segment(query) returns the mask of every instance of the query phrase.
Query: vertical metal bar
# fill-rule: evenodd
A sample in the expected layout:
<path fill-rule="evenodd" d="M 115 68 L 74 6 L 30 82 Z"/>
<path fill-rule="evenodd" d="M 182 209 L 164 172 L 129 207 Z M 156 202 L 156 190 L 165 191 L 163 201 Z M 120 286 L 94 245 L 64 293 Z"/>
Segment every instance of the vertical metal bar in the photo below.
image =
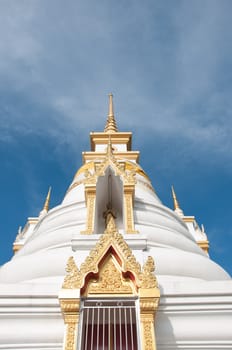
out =
<path fill-rule="evenodd" d="M 99 350 L 99 316 L 100 310 L 98 305 L 97 312 L 97 350 Z"/>
<path fill-rule="evenodd" d="M 114 306 L 113 313 L 113 317 L 114 321 L 113 319 L 114 334 L 114 350 L 116 350 L 116 310 Z"/>
<path fill-rule="evenodd" d="M 87 350 L 88 333 L 89 315 L 89 309 L 88 307 L 86 311 L 87 315 L 86 317 L 85 332 L 85 340 L 84 349 Z M 85 316 L 84 314 L 83 316 Z M 85 315 L 85 312 L 84 313 Z M 84 317 L 83 318 L 84 320 Z"/>
<path fill-rule="evenodd" d="M 128 344 L 127 329 L 127 310 L 128 309 L 124 308 L 124 323 L 125 327 L 124 325 L 125 332 L 125 336 L 126 350 L 128 350 Z"/>
<path fill-rule="evenodd" d="M 94 308 L 90 308 L 92 309 L 92 318 L 91 333 L 91 350 L 93 350 L 93 342 L 94 336 L 93 338 L 94 333 L 93 335 L 94 327 Z"/>
<path fill-rule="evenodd" d="M 103 322 L 102 320 L 103 328 L 103 336 L 102 334 L 103 342 L 103 350 L 105 350 L 105 309 L 104 306 L 102 312 L 103 310 Z"/>
<path fill-rule="evenodd" d="M 132 316 L 132 308 L 130 307 L 129 311 L 130 309 L 130 323 L 131 337 L 131 349 L 134 349 L 134 345 L 133 332 Z"/>
<path fill-rule="evenodd" d="M 110 335 L 111 337 L 110 330 L 110 308 L 108 308 L 108 350 L 112 349 L 110 347 Z"/>
<path fill-rule="evenodd" d="M 120 337 L 120 349 L 122 349 L 122 330 L 121 315 L 121 307 L 119 307 L 119 323 Z"/>

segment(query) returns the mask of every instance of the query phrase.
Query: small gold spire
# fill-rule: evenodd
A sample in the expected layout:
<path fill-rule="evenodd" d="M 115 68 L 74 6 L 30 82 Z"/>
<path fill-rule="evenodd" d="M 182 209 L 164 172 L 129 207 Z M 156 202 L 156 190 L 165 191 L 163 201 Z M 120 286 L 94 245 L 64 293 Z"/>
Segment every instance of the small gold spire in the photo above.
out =
<path fill-rule="evenodd" d="M 118 130 L 114 116 L 113 98 L 113 94 L 111 92 L 109 95 L 109 105 L 108 116 L 106 124 L 104 131 L 106 133 L 113 133 L 118 132 Z"/>
<path fill-rule="evenodd" d="M 50 185 L 48 192 L 44 205 L 43 210 L 46 210 L 44 211 L 48 212 L 49 208 L 51 193 L 51 187 Z"/>
<path fill-rule="evenodd" d="M 173 185 L 171 188 L 172 190 L 172 194 L 174 206 L 174 210 L 179 209 L 180 209 L 179 203 L 178 203 L 174 189 Z"/>

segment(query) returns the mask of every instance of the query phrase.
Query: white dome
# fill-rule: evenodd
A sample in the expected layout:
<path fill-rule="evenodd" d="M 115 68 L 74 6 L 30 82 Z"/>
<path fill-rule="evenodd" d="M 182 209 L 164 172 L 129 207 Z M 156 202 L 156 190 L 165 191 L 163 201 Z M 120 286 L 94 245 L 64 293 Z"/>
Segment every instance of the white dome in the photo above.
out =
<path fill-rule="evenodd" d="M 135 228 L 140 233 L 131 235 L 122 232 L 129 245 L 133 239 L 146 241 L 146 247 L 142 249 L 133 251 L 137 258 L 142 264 L 147 255 L 152 255 L 156 265 L 156 274 L 158 278 L 172 280 L 192 279 L 215 280 L 223 280 L 230 279 L 229 275 L 220 267 L 209 259 L 207 255 L 200 249 L 192 237 L 185 224 L 176 213 L 163 205 L 153 190 L 149 179 L 141 168 L 128 161 L 126 163 L 128 167 L 136 167 L 136 179 L 134 205 L 134 214 Z M 7 283 L 37 281 L 46 283 L 52 280 L 60 284 L 65 273 L 65 268 L 68 257 L 73 255 L 80 264 L 89 252 L 81 246 L 73 249 L 73 239 L 97 239 L 99 235 L 85 236 L 80 232 L 85 229 L 86 215 L 86 209 L 84 187 L 82 182 L 86 168 L 86 165 L 79 169 L 64 198 L 62 203 L 48 212 L 37 224 L 32 235 L 19 252 L 15 255 L 11 261 L 3 266 L 0 271 L 0 282 Z M 88 164 L 88 170 L 93 172 L 93 164 Z"/>

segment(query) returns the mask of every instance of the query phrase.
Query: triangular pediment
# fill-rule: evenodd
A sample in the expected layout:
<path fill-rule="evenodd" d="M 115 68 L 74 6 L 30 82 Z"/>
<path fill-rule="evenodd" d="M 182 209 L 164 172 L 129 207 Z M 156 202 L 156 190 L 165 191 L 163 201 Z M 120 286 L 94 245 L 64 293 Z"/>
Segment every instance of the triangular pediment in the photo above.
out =
<path fill-rule="evenodd" d="M 97 162 L 95 162 L 95 169 L 93 174 L 87 171 L 85 174 L 85 178 L 84 183 L 87 184 L 91 184 L 96 183 L 99 176 L 104 176 L 106 171 L 109 166 L 113 171 L 115 175 L 116 176 L 120 176 L 124 184 L 135 184 L 136 182 L 135 177 L 136 173 L 133 169 L 127 170 L 125 168 L 125 161 L 121 162 L 116 159 L 114 155 L 114 150 L 112 146 L 110 138 L 109 137 L 109 142 L 106 150 L 105 157 L 103 161 Z"/>
<path fill-rule="evenodd" d="M 86 284 L 84 292 L 86 296 L 103 294 L 112 295 L 122 295 L 120 294 L 127 295 L 133 295 L 137 293 L 135 286 L 132 279 L 130 277 L 132 276 L 126 276 L 126 274 L 122 273 L 121 267 L 119 263 L 115 258 L 114 254 L 110 253 L 106 257 L 100 266 L 98 276 L 90 278 Z"/>
<path fill-rule="evenodd" d="M 108 284 L 115 283 L 118 285 L 117 292 L 121 293 L 121 291 L 135 293 L 141 288 L 157 288 L 157 282 L 154 273 L 154 262 L 152 257 L 148 257 L 147 261 L 142 269 L 140 264 L 136 259 L 123 237 L 118 231 L 115 225 L 114 217 L 109 213 L 107 220 L 107 226 L 105 231 L 100 237 L 98 242 L 81 265 L 79 270 L 76 265 L 73 257 L 70 257 L 67 264 L 67 274 L 64 281 L 63 286 L 64 289 L 80 289 L 82 295 L 88 291 L 103 292 L 103 287 L 107 277 L 108 279 Z M 112 291 L 112 287 L 108 286 L 105 290 L 107 294 L 107 289 Z M 116 278 L 110 278 L 110 273 L 114 276 Z M 96 286 L 100 287 L 97 291 Z M 118 284 L 120 281 L 120 287 Z"/>

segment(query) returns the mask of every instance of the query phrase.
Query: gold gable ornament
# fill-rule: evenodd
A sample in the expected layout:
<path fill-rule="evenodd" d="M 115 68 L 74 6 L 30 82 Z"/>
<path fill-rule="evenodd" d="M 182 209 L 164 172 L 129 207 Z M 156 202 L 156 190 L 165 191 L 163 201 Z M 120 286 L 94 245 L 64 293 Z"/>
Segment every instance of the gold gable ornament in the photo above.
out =
<path fill-rule="evenodd" d="M 143 267 L 138 262 L 121 234 L 117 230 L 112 213 L 108 213 L 106 229 L 95 246 L 81 265 L 79 270 L 76 265 L 73 257 L 69 257 L 66 269 L 67 273 L 59 297 L 61 308 L 66 326 L 64 345 L 64 350 L 73 350 L 77 348 L 77 342 L 78 336 L 77 332 L 79 320 L 80 308 L 81 300 L 87 300 L 92 297 L 99 298 L 99 300 L 106 298 L 118 298 L 119 296 L 125 298 L 131 297 L 139 299 L 140 311 L 140 323 L 142 350 L 156 350 L 155 331 L 155 315 L 157 310 L 160 297 L 160 293 L 154 271 L 155 267 L 153 258 L 149 256 Z"/>

